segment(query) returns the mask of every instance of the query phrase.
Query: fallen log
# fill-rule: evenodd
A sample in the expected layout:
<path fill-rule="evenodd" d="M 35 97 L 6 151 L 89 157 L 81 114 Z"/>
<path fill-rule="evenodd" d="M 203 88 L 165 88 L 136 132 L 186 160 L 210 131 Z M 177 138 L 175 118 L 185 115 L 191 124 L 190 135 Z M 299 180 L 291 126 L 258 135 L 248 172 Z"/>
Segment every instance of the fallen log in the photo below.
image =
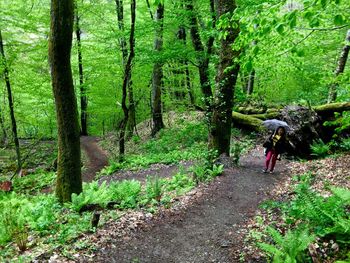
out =
<path fill-rule="evenodd" d="M 291 129 L 288 135 L 289 139 L 296 148 L 294 152 L 295 155 L 303 157 L 307 157 L 311 154 L 310 146 L 313 142 L 320 139 L 327 143 L 331 139 L 334 132 L 334 127 L 324 127 L 323 124 L 325 121 L 334 119 L 334 112 L 350 111 L 350 102 L 344 102 L 342 103 L 335 103 L 316 106 L 311 108 L 300 106 L 287 106 L 280 110 L 271 111 L 267 113 L 250 115 L 234 112 L 232 113 L 233 123 L 234 126 L 253 131 L 260 132 L 264 132 L 264 128 L 262 122 L 267 119 L 279 119 L 288 123 Z"/>
<path fill-rule="evenodd" d="M 246 129 L 255 131 L 260 132 L 264 131 L 264 128 L 262 124 L 263 121 L 257 118 L 253 117 L 252 117 L 249 115 L 242 114 L 237 112 L 232 112 L 232 117 L 233 125 L 236 127 L 241 127 Z"/>
<path fill-rule="evenodd" d="M 350 102 L 340 102 L 338 103 L 333 103 L 321 105 L 313 107 L 313 108 L 315 111 L 317 113 L 322 116 L 323 115 L 330 115 L 334 116 L 334 113 L 337 112 L 350 111 Z"/>
<path fill-rule="evenodd" d="M 350 102 L 341 102 L 337 103 L 334 103 L 315 106 L 312 107 L 313 110 L 324 119 L 332 118 L 334 117 L 334 113 L 337 112 L 350 111 Z M 240 111 L 242 111 L 241 109 L 238 113 L 245 115 L 249 115 L 249 116 L 263 120 L 272 119 L 276 118 L 277 119 L 281 118 L 281 113 L 283 110 L 283 108 L 281 109 L 272 108 L 267 110 L 263 113 L 258 113 L 250 114 L 251 111 L 252 112 L 257 112 L 260 110 L 258 109 L 251 109 L 248 113 L 244 113 Z"/>

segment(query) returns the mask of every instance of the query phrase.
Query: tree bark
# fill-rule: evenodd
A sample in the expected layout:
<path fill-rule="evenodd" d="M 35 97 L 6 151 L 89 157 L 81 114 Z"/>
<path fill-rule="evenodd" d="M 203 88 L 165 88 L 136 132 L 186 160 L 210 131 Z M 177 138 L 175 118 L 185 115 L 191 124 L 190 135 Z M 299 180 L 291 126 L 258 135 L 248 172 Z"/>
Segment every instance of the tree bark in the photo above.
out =
<path fill-rule="evenodd" d="M 211 56 L 214 39 L 211 35 L 208 41 L 207 48 L 207 53 L 201 40 L 198 25 L 198 21 L 195 12 L 193 4 L 193 0 L 186 0 L 186 8 L 189 13 L 190 27 L 190 33 L 192 41 L 193 47 L 197 54 L 197 60 L 200 80 L 201 90 L 204 97 L 204 102 L 208 113 L 211 109 L 212 98 L 213 96 L 210 83 L 209 68 L 210 54 Z M 213 0 L 210 0 L 211 11 L 213 18 L 213 25 L 215 28 L 215 22 L 216 18 L 214 10 L 214 4 Z"/>
<path fill-rule="evenodd" d="M 344 72 L 350 49 L 350 29 L 349 31 L 348 29 L 347 34 L 345 39 L 346 43 L 342 50 L 338 63 L 337 67 L 335 71 L 335 75 L 336 77 Z M 332 84 L 329 89 L 328 103 L 330 103 L 335 102 L 335 101 L 337 97 L 337 90 L 338 84 L 336 80 L 335 83 Z"/>
<path fill-rule="evenodd" d="M 116 4 L 116 8 L 118 21 L 118 26 L 119 30 L 123 33 L 123 36 L 119 38 L 119 43 L 122 53 L 122 64 L 125 71 L 127 61 L 128 59 L 128 53 L 126 40 L 124 35 L 125 31 L 124 20 L 124 15 L 123 0 L 115 0 Z M 132 86 L 131 79 L 131 75 L 128 76 L 127 96 L 129 101 L 128 114 L 128 120 L 126 128 L 127 130 L 127 137 L 131 137 L 132 136 L 136 126 L 136 113 L 135 104 Z"/>
<path fill-rule="evenodd" d="M 125 149 L 125 131 L 129 116 L 129 110 L 127 107 L 126 102 L 127 92 L 127 88 L 130 84 L 132 67 L 132 62 L 135 55 L 134 46 L 135 48 L 135 31 L 136 9 L 136 0 L 131 0 L 131 28 L 129 40 L 130 50 L 127 60 L 125 64 L 124 75 L 122 90 L 122 107 L 124 115 L 124 119 L 122 121 L 120 129 L 119 140 L 119 157 L 120 161 L 124 161 Z"/>
<path fill-rule="evenodd" d="M 155 136 L 164 126 L 162 115 L 162 105 L 161 98 L 163 79 L 163 71 L 162 69 L 163 63 L 158 57 L 157 60 L 154 64 L 152 76 L 152 113 L 153 123 L 152 132 L 152 136 Z M 159 2 L 157 8 L 155 16 L 156 26 L 157 26 L 154 47 L 155 52 L 159 54 L 162 50 L 163 46 L 163 27 L 164 11 L 164 7 L 163 3 Z"/>
<path fill-rule="evenodd" d="M 223 154 L 229 157 L 230 151 L 230 143 L 232 119 L 232 112 L 234 88 L 239 71 L 239 65 L 233 60 L 240 54 L 236 51 L 233 51 L 232 46 L 239 33 L 239 29 L 229 25 L 226 29 L 228 32 L 227 36 L 221 39 L 220 58 L 216 78 L 216 90 L 210 126 L 209 137 L 209 149 L 217 151 L 218 156 L 219 155 Z M 219 17 L 233 13 L 236 8 L 235 2 L 231 0 L 216 0 L 217 13 Z"/>
<path fill-rule="evenodd" d="M 81 121 L 81 135 L 86 136 L 88 135 L 87 124 L 87 117 L 88 119 L 87 112 L 88 100 L 86 91 L 86 87 L 84 84 L 83 61 L 82 56 L 81 33 L 80 24 L 80 17 L 78 14 L 78 9 L 76 4 L 75 11 L 75 31 L 77 40 L 78 52 L 78 63 L 79 75 L 80 93 L 81 115 L 80 117 Z"/>
<path fill-rule="evenodd" d="M 21 155 L 19 142 L 17 130 L 17 125 L 14 112 L 14 108 L 12 92 L 10 80 L 9 75 L 9 71 L 5 54 L 1 29 L 0 31 L 0 51 L 2 59 L 4 70 L 4 79 L 6 86 L 8 98 L 8 102 L 10 111 L 10 115 L 12 128 L 13 139 L 15 144 L 16 155 L 17 159 L 17 171 L 19 172 L 21 168 L 22 165 L 21 160 Z"/>
<path fill-rule="evenodd" d="M 51 0 L 51 18 L 49 48 L 49 55 L 51 71 L 52 85 L 55 101 L 58 131 L 58 163 L 57 172 L 56 195 L 60 202 L 66 202 L 71 200 L 71 195 L 74 193 L 78 194 L 82 192 L 81 164 L 80 141 L 80 132 L 76 98 L 74 90 L 73 83 L 70 59 L 71 55 L 72 38 L 74 18 L 74 7 L 73 0 Z"/>

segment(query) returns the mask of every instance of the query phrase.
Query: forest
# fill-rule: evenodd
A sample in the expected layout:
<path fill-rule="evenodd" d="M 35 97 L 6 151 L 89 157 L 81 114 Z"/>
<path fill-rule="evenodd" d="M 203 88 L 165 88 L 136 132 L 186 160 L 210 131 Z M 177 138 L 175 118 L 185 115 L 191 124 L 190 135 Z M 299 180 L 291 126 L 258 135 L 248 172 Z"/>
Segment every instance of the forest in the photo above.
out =
<path fill-rule="evenodd" d="M 350 4 L 347 0 L 30 0 L 0 0 L 0 262 L 199 262 L 313 262 L 350 262 L 350 61 Z"/>

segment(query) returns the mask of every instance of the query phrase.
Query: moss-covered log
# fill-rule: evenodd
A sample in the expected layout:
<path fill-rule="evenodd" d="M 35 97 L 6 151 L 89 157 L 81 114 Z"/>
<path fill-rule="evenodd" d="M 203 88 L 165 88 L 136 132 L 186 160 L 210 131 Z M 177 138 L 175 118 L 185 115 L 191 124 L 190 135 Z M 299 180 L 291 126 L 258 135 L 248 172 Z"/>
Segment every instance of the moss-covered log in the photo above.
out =
<path fill-rule="evenodd" d="M 280 111 L 276 110 L 275 111 L 271 111 L 266 113 L 260 114 L 251 114 L 248 116 L 252 117 L 257 118 L 261 120 L 265 120 L 270 119 L 278 118 L 279 114 L 280 116 Z"/>
<path fill-rule="evenodd" d="M 249 115 L 242 114 L 237 112 L 233 112 L 232 115 L 233 125 L 236 127 L 240 127 L 260 132 L 264 130 L 262 123 L 263 121 L 260 119 L 253 117 L 252 117 Z"/>
<path fill-rule="evenodd" d="M 326 104 L 318 106 L 313 107 L 313 108 L 315 111 L 317 113 L 322 116 L 323 115 L 333 115 L 334 113 L 335 112 L 350 111 L 350 102 L 340 102 L 338 103 L 334 103 Z"/>

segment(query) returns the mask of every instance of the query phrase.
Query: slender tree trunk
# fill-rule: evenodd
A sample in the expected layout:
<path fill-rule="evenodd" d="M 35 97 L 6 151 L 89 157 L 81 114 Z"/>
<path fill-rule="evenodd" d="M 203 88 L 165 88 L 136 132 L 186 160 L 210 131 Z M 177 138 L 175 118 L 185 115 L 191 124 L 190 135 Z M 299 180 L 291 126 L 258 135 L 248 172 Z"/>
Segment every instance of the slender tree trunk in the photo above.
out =
<path fill-rule="evenodd" d="M 336 77 L 344 72 L 350 49 L 350 30 L 347 31 L 346 40 L 345 38 L 346 43 L 342 50 L 338 63 L 337 67 L 335 71 L 335 75 Z M 335 101 L 337 96 L 337 90 L 338 84 L 336 80 L 335 83 L 332 84 L 329 89 L 328 103 L 331 103 Z"/>
<path fill-rule="evenodd" d="M 14 112 L 14 107 L 12 93 L 11 85 L 9 75 L 9 71 L 6 59 L 3 42 L 1 29 L 0 31 L 0 51 L 2 59 L 4 70 L 4 79 L 6 86 L 8 98 L 9 107 L 10 111 L 10 115 L 12 127 L 12 132 L 15 145 L 17 160 L 17 171 L 19 172 L 21 168 L 22 164 L 21 161 L 21 157 L 19 141 L 17 131 L 17 125 Z"/>
<path fill-rule="evenodd" d="M 163 62 L 158 60 L 154 63 L 152 77 L 152 113 L 153 123 L 152 132 L 152 136 L 155 136 L 164 126 L 162 115 L 162 106 L 161 95 L 163 80 Z M 155 52 L 159 54 L 162 50 L 163 46 L 163 28 L 164 10 L 164 6 L 162 2 L 159 2 L 157 8 L 155 16 L 156 25 L 157 27 L 156 31 L 156 35 L 154 43 L 154 48 Z"/>
<path fill-rule="evenodd" d="M 81 35 L 80 22 L 80 18 L 78 14 L 78 9 L 76 5 L 75 12 L 75 31 L 77 40 L 78 52 L 78 61 L 79 75 L 80 93 L 81 115 L 80 117 L 81 121 L 81 135 L 86 136 L 88 135 L 87 124 L 87 117 L 88 119 L 87 112 L 88 100 L 86 90 L 84 83 L 83 65 L 82 56 Z"/>
<path fill-rule="evenodd" d="M 187 91 L 189 95 L 190 101 L 190 105 L 194 105 L 194 97 L 191 84 L 190 72 L 189 71 L 188 61 L 187 59 L 183 59 L 182 61 L 181 59 L 181 64 L 182 64 L 184 68 L 185 80 L 185 84 Z M 177 36 L 179 40 L 181 40 L 183 43 L 185 47 L 186 45 L 187 36 L 186 34 L 186 30 L 184 26 L 180 26 L 178 32 Z"/>
<path fill-rule="evenodd" d="M 198 25 L 198 21 L 194 11 L 193 0 L 187 0 L 186 4 L 186 8 L 189 13 L 190 25 L 190 32 L 193 45 L 194 48 L 197 53 L 197 60 L 200 80 L 201 90 L 203 94 L 204 98 L 205 105 L 209 113 L 211 106 L 212 96 L 213 96 L 210 83 L 209 68 L 210 54 L 211 56 L 214 41 L 214 37 L 210 36 L 207 45 L 207 50 L 206 52 L 202 42 L 200 36 Z M 215 25 L 215 21 L 216 19 L 214 11 L 214 4 L 212 0 L 210 2 L 210 3 L 214 27 Z"/>
<path fill-rule="evenodd" d="M 61 202 L 66 202 L 71 200 L 71 195 L 74 193 L 78 194 L 82 192 L 81 164 L 80 147 L 80 130 L 79 126 L 77 104 L 74 90 L 71 67 L 70 61 L 74 18 L 74 7 L 73 0 L 51 0 L 51 19 L 49 47 L 49 55 L 51 71 L 52 84 L 55 101 L 58 131 L 58 163 L 57 172 L 56 195 Z"/>
<path fill-rule="evenodd" d="M 1 137 L 0 138 L 0 145 L 4 145 L 6 142 L 7 138 L 7 134 L 4 122 L 4 118 L 1 107 L 0 105 L 0 125 L 2 133 Z"/>
<path fill-rule="evenodd" d="M 248 87 L 249 77 L 246 76 L 245 71 L 244 73 L 243 69 L 241 69 L 240 74 L 240 78 L 242 86 L 242 89 L 243 93 L 247 94 Z M 246 79 L 248 78 L 248 80 Z"/>
<path fill-rule="evenodd" d="M 130 50 L 127 60 L 125 64 L 124 75 L 122 90 L 122 107 L 124 115 L 124 119 L 122 121 L 120 129 L 119 140 L 119 155 L 120 161 L 124 161 L 125 149 L 125 131 L 129 116 L 129 110 L 127 107 L 126 102 L 127 92 L 127 88 L 130 84 L 132 67 L 132 62 L 135 55 L 135 50 L 134 52 L 135 44 L 135 36 L 136 4 L 136 0 L 131 0 L 131 28 L 129 40 Z"/>
<path fill-rule="evenodd" d="M 247 95 L 252 95 L 254 89 L 255 75 L 255 71 L 254 69 L 250 72 L 247 84 Z"/>
<path fill-rule="evenodd" d="M 131 75 L 128 76 L 127 96 L 129 101 L 128 116 L 128 120 L 126 130 L 127 128 L 127 137 L 131 137 L 132 136 L 136 126 L 136 111 L 134 98 L 131 80 Z M 118 21 L 118 26 L 119 30 L 123 33 L 125 32 L 124 20 L 123 1 L 124 0 L 115 0 L 116 4 L 116 8 Z M 126 65 L 128 57 L 128 53 L 126 40 L 124 34 L 119 40 L 120 47 L 122 52 L 122 63 L 124 70 L 126 67 Z"/>
<path fill-rule="evenodd" d="M 232 119 L 232 112 L 234 88 L 239 71 L 239 65 L 233 60 L 239 55 L 237 51 L 232 51 L 232 45 L 239 34 L 239 30 L 231 26 L 225 29 L 229 32 L 226 37 L 221 39 L 220 58 L 216 78 L 216 91 L 214 101 L 209 137 L 209 149 L 217 151 L 218 155 L 224 154 L 229 156 L 230 150 L 230 143 Z M 230 0 L 216 0 L 218 17 L 234 12 L 236 5 L 234 1 Z"/>

